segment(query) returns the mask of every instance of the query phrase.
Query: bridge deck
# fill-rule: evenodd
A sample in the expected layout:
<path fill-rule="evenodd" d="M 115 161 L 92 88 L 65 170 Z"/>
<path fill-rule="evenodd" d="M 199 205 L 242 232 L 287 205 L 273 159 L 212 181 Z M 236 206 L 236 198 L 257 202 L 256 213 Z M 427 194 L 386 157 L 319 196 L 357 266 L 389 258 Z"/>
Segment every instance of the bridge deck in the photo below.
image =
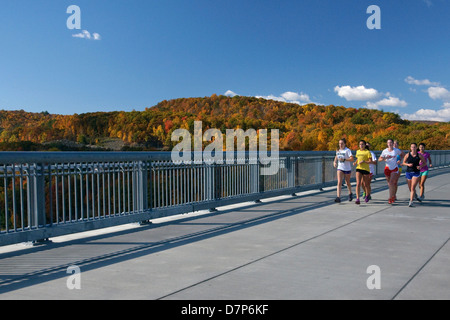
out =
<path fill-rule="evenodd" d="M 334 203 L 335 189 L 265 200 L 258 204 L 250 203 L 222 208 L 218 212 L 187 214 L 178 219 L 159 220 L 148 226 L 130 225 L 108 229 L 109 233 L 93 232 L 79 236 L 63 237 L 43 246 L 27 247 L 22 244 L 0 248 L 0 299 L 187 299 L 192 300 L 289 299 L 450 299 L 450 169 L 431 171 L 426 187 L 426 200 L 412 208 L 408 207 L 408 192 L 404 176 L 400 178 L 398 194 L 399 201 L 394 205 L 387 205 L 387 184 L 383 178 L 373 182 L 373 199 L 367 204 L 356 205 L 345 200 L 339 204 Z M 67 268 L 73 265 L 80 267 L 81 289 L 69 290 Z M 380 289 L 368 290 L 367 281 L 371 274 L 367 273 L 367 268 L 373 265 L 380 267 Z"/>

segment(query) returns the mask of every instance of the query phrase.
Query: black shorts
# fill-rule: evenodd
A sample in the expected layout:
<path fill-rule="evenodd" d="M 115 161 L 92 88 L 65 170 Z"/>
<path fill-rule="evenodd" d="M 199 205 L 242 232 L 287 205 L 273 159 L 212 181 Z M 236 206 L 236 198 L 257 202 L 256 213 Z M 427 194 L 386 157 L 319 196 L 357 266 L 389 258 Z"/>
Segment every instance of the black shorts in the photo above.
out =
<path fill-rule="evenodd" d="M 356 172 L 358 172 L 364 175 L 366 175 L 370 174 L 370 172 L 362 169 L 356 169 Z"/>

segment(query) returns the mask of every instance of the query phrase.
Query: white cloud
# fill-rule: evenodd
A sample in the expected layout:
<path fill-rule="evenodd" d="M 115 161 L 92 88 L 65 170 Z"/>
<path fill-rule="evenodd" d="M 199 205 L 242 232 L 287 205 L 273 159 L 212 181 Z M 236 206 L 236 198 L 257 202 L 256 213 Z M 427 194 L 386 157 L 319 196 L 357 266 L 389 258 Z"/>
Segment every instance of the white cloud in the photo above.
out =
<path fill-rule="evenodd" d="M 272 100 L 291 103 L 303 104 L 314 103 L 310 99 L 309 95 L 305 93 L 302 92 L 300 93 L 288 91 L 283 93 L 279 96 L 272 95 L 262 96 L 254 96 L 257 98 L 263 98 L 268 100 Z M 238 95 L 237 93 L 236 93 L 231 90 L 227 90 L 223 95 L 232 97 Z"/>
<path fill-rule="evenodd" d="M 377 109 L 380 107 L 405 107 L 408 105 L 406 101 L 400 99 L 395 97 L 389 96 L 389 97 L 376 102 L 367 102 L 366 106 L 364 107 L 372 109 Z"/>
<path fill-rule="evenodd" d="M 380 94 L 376 89 L 370 88 L 365 88 L 365 86 L 352 87 L 350 86 L 335 86 L 334 90 L 340 97 L 344 98 L 348 101 L 353 101 L 372 100 L 377 98 L 381 95 Z"/>
<path fill-rule="evenodd" d="M 230 90 L 227 90 L 224 95 L 227 96 L 228 96 L 232 97 L 237 95 L 236 93 Z"/>
<path fill-rule="evenodd" d="M 298 101 L 309 102 L 311 101 L 309 95 L 302 93 L 299 94 L 295 92 L 289 92 L 289 91 L 284 93 L 280 96 L 282 97 L 288 101 Z"/>
<path fill-rule="evenodd" d="M 416 112 L 412 114 L 402 114 L 402 118 L 404 119 L 411 120 L 420 120 L 439 121 L 446 122 L 450 121 L 450 103 L 445 103 L 442 109 L 438 110 L 426 109 L 421 109 Z"/>
<path fill-rule="evenodd" d="M 303 92 L 299 94 L 299 93 L 287 91 L 288 92 L 285 92 L 279 96 L 270 95 L 266 96 L 255 96 L 258 98 L 263 98 L 268 100 L 272 100 L 286 102 L 290 103 L 303 104 L 313 103 L 310 99 L 309 95 L 304 93 Z"/>
<path fill-rule="evenodd" d="M 433 109 L 427 109 L 423 108 L 411 114 L 403 114 L 402 117 L 409 120 L 418 120 L 441 121 L 446 122 L 450 121 L 450 91 L 445 88 L 438 82 L 433 82 L 427 79 L 419 80 L 415 79 L 409 75 L 404 81 L 410 84 L 421 86 L 428 86 L 426 91 L 431 99 L 436 100 L 442 100 L 443 102 L 442 108 L 437 110 Z"/>
<path fill-rule="evenodd" d="M 432 82 L 428 79 L 418 80 L 412 77 L 413 76 L 407 76 L 409 77 L 405 78 L 405 82 L 406 82 L 409 84 L 419 85 L 430 86 L 437 86 L 440 84 L 437 82 Z"/>
<path fill-rule="evenodd" d="M 407 102 L 391 95 L 391 93 L 382 93 L 377 90 L 373 88 L 367 88 L 362 85 L 357 87 L 345 86 L 337 86 L 333 89 L 340 97 L 344 98 L 348 101 L 366 101 L 364 108 L 374 109 L 378 109 L 381 107 L 405 107 L 409 104 Z M 370 100 L 379 99 L 384 96 L 387 97 L 374 102 Z"/>
<path fill-rule="evenodd" d="M 432 87 L 428 88 L 428 93 L 431 99 L 432 98 L 434 100 L 438 99 L 441 100 L 448 102 L 450 101 L 450 91 L 443 87 Z"/>
<path fill-rule="evenodd" d="M 77 34 L 73 34 L 72 37 L 80 38 L 90 40 L 101 40 L 101 38 L 100 34 L 96 33 L 92 33 L 92 34 L 88 31 L 87 30 L 83 30 L 83 31 Z"/>

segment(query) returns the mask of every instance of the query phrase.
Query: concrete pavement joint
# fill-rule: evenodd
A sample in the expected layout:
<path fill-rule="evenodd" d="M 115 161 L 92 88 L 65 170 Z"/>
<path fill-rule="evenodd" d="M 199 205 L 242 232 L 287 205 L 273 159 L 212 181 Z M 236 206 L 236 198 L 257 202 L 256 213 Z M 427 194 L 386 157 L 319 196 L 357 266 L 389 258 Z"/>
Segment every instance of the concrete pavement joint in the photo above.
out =
<path fill-rule="evenodd" d="M 433 254 L 417 271 L 417 272 L 412 275 L 412 276 L 400 289 L 391 299 L 391 300 L 395 300 L 395 299 L 412 281 L 424 268 L 436 255 L 449 241 L 450 240 L 450 236 Z"/>
<path fill-rule="evenodd" d="M 185 290 L 187 290 L 196 286 L 217 278 L 232 272 L 253 264 L 257 262 L 286 251 L 293 248 L 330 233 L 345 227 L 349 225 L 362 220 L 376 214 L 389 208 L 383 208 L 377 211 L 362 217 L 356 219 L 344 224 L 304 240 L 264 256 L 229 270 L 208 278 L 186 287 L 178 290 L 171 293 L 158 298 L 155 300 L 161 300 L 168 297 L 176 294 Z"/>

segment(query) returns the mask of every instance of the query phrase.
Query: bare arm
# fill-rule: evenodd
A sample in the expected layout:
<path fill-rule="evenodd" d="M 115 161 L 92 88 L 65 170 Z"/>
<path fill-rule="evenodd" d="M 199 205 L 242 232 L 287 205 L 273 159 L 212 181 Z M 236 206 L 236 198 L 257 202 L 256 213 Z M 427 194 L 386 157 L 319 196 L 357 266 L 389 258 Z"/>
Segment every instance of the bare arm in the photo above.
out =
<path fill-rule="evenodd" d="M 424 157 L 419 153 L 418 154 L 421 161 L 419 165 L 419 169 L 418 167 L 419 170 L 426 166 L 426 161 Z"/>
<path fill-rule="evenodd" d="M 403 159 L 403 161 L 402 165 L 409 166 L 407 167 L 412 167 L 413 164 L 407 163 L 408 154 L 406 154 Z"/>

